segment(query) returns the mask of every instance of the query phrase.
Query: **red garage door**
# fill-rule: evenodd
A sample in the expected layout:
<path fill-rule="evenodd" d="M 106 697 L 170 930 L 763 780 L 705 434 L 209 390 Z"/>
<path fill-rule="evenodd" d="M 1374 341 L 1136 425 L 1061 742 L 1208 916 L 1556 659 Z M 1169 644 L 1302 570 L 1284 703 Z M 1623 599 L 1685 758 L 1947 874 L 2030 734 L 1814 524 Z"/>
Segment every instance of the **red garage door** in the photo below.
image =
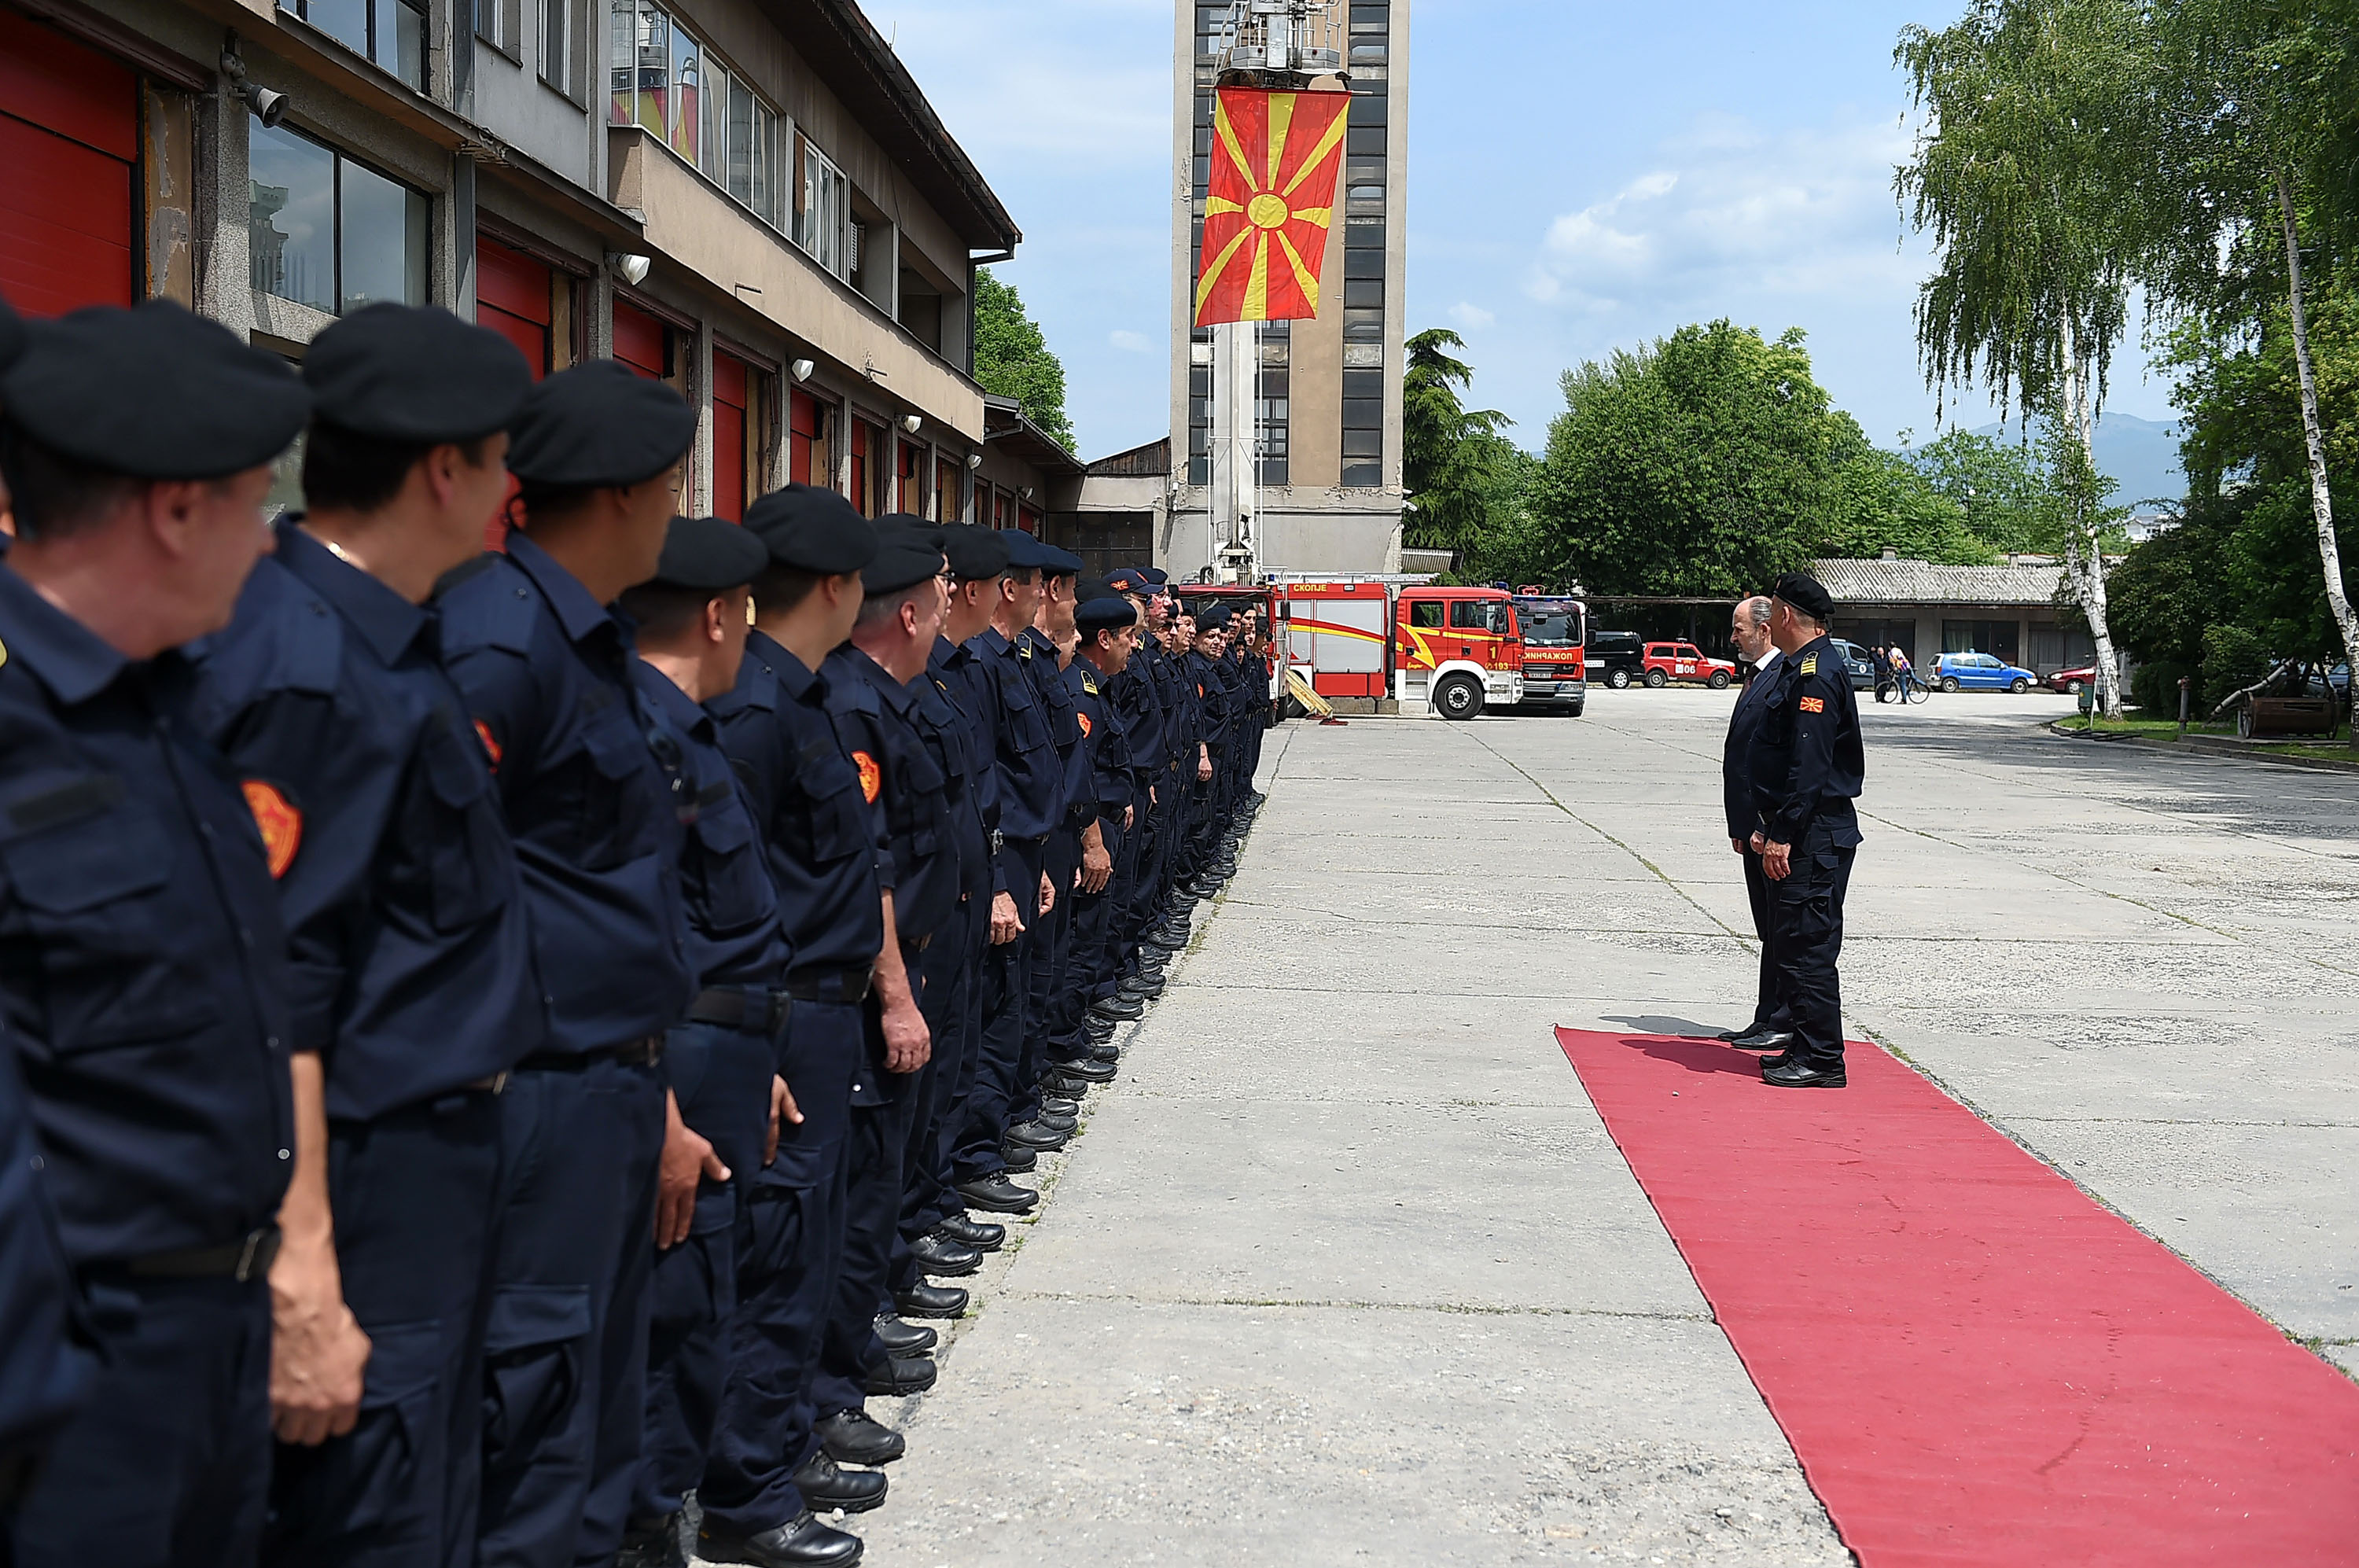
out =
<path fill-rule="evenodd" d="M 97 303 L 128 306 L 137 298 L 134 256 L 134 196 L 138 142 L 137 86 L 134 73 L 110 59 L 7 10 L 0 10 L 0 289 L 21 311 L 48 315 Z"/>
<path fill-rule="evenodd" d="M 550 362 L 552 278 L 549 268 L 522 254 L 488 240 L 479 239 L 477 263 L 478 322 L 506 336 L 522 353 L 536 381 L 547 375 Z"/>
<path fill-rule="evenodd" d="M 643 376 L 658 380 L 665 380 L 669 368 L 665 325 L 657 317 L 617 300 L 613 312 L 614 357 Z"/>
<path fill-rule="evenodd" d="M 712 515 L 734 521 L 743 520 L 747 470 L 746 438 L 749 367 L 726 354 L 716 352 L 712 359 L 713 397 Z"/>
<path fill-rule="evenodd" d="M 789 457 L 789 482 L 822 485 L 828 483 L 827 476 L 818 473 L 818 451 L 823 427 L 822 409 L 816 397 L 797 389 L 790 394 Z"/>

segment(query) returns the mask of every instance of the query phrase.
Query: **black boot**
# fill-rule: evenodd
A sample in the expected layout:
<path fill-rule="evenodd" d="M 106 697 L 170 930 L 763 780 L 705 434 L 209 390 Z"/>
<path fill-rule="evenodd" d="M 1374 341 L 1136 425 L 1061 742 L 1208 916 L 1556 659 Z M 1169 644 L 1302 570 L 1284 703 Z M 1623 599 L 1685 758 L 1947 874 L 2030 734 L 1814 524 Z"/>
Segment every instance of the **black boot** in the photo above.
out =
<path fill-rule="evenodd" d="M 734 1535 L 707 1525 L 701 1530 L 695 1554 L 701 1563 L 718 1564 L 746 1564 L 756 1568 L 849 1568 L 860 1561 L 864 1547 L 859 1538 L 820 1523 L 808 1509 L 780 1526 L 749 1535 Z"/>
<path fill-rule="evenodd" d="M 885 1475 L 873 1470 L 843 1470 L 823 1447 L 814 1453 L 793 1475 L 793 1482 L 812 1509 L 859 1512 L 874 1509 L 884 1502 L 889 1485 Z"/>
<path fill-rule="evenodd" d="M 816 1421 L 816 1432 L 826 1454 L 838 1463 L 873 1466 L 886 1465 L 905 1455 L 907 1450 L 906 1438 L 868 1416 L 864 1410 L 853 1409 L 833 1413 Z"/>

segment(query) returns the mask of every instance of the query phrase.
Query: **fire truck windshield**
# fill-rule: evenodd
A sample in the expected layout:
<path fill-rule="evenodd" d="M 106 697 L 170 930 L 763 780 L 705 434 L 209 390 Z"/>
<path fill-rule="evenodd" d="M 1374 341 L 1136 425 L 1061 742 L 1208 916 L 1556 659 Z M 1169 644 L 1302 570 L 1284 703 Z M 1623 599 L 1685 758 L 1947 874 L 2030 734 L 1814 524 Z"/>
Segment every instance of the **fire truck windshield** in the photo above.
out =
<path fill-rule="evenodd" d="M 1543 613 L 1535 615 L 1524 634 L 1527 645 L 1568 646 L 1578 639 L 1572 615 L 1559 613 Z"/>

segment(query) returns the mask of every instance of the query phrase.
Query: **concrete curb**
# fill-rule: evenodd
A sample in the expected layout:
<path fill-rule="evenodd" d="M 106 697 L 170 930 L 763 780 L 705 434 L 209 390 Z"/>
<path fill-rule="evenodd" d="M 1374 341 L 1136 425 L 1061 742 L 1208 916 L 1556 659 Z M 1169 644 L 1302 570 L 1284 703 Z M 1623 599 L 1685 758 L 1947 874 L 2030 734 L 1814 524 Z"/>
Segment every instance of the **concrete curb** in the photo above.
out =
<path fill-rule="evenodd" d="M 2093 733 L 2071 726 L 2071 720 L 2059 720 L 2043 726 L 2059 738 L 2113 745 L 2127 745 L 2163 751 L 2193 752 L 2321 772 L 2359 775 L 2359 761 L 2346 762 L 2288 756 L 2255 749 L 2245 744 L 2228 741 L 2222 737 L 2190 735 L 2183 741 L 2124 733 Z"/>

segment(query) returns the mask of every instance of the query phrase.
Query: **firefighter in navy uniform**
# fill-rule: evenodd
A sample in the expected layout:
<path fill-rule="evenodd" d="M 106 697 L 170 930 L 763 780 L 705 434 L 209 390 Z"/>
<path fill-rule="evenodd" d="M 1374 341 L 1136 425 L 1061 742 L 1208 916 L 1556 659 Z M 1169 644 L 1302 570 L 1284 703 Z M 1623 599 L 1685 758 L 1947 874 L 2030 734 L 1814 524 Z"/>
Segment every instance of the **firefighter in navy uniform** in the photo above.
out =
<path fill-rule="evenodd" d="M 1860 726 L 1846 663 L 1829 636 L 1832 604 L 1824 587 L 1804 573 L 1781 576 L 1772 593 L 1771 637 L 1783 656 L 1748 760 L 1760 822 L 1752 840 L 1770 883 L 1777 963 L 1795 1038 L 1784 1053 L 1762 1062 L 1762 1079 L 1776 1086 L 1841 1088 L 1845 1083 L 1838 974 L 1844 899 L 1860 834 L 1854 803 L 1864 786 L 1864 757 Z"/>
<path fill-rule="evenodd" d="M 64 1255 L 79 1276 L 103 1359 L 8 1523 L 0 1555 L 26 1568 L 154 1568 L 254 1563 L 265 1514 L 272 1425 L 270 1267 L 277 1246 L 277 1214 L 295 1164 L 285 942 L 270 869 L 291 842 L 291 822 L 263 835 L 237 780 L 192 720 L 190 665 L 175 649 L 227 625 L 245 578 L 272 540 L 260 514 L 272 461 L 304 426 L 310 397 L 286 365 L 177 306 L 158 301 L 130 310 L 97 307 L 28 326 L 28 347 L 0 382 L 0 453 L 17 536 L 0 568 L 0 1023 L 13 1049 Z M 39 1312 L 22 1330 L 38 1355 Z M 38 1274 L 0 1289 L 38 1291 Z"/>
<path fill-rule="evenodd" d="M 653 720 L 650 743 L 677 786 L 673 798 L 684 828 L 678 869 L 697 991 L 683 1020 L 666 1031 L 665 1063 L 673 1095 L 667 1108 L 667 1149 L 655 1221 L 644 1445 L 621 1563 L 656 1568 L 676 1562 L 679 1510 L 703 1474 L 725 1382 L 739 1254 L 751 1245 L 750 1185 L 774 1155 L 780 1124 L 800 1118 L 777 1069 L 777 1050 L 792 1005 L 784 986 L 791 955 L 760 832 L 703 702 L 734 686 L 748 633 L 749 584 L 769 561 L 761 540 L 724 519 L 674 517 L 654 578 L 625 592 L 619 604 L 636 625 L 636 681 Z"/>
<path fill-rule="evenodd" d="M 548 1023 L 514 848 L 463 697 L 440 668 L 438 616 L 425 603 L 438 579 L 474 557 L 506 488 L 506 432 L 533 385 L 523 358 L 503 337 L 438 310 L 382 303 L 333 322 L 311 343 L 302 372 L 315 402 L 301 477 L 310 511 L 279 519 L 277 550 L 249 579 L 234 622 L 203 650 L 202 721 L 255 800 L 292 829 L 285 859 L 274 862 L 292 964 L 298 1156 L 275 1269 L 277 1454 L 264 1562 L 439 1565 L 454 1541 L 472 1541 L 480 1475 L 480 1298 L 500 1155 L 498 1094 L 517 1062 L 547 1046 Z"/>

